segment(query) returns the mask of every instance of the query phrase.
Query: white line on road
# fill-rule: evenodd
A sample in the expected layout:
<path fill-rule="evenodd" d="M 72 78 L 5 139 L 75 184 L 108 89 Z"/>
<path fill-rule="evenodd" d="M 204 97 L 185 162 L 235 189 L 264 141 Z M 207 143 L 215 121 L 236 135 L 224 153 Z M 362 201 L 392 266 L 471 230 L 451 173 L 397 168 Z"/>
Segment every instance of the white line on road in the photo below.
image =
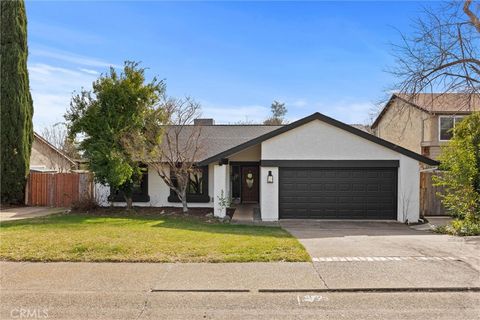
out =
<path fill-rule="evenodd" d="M 312 260 L 314 262 L 356 262 L 361 261 L 374 262 L 407 261 L 460 261 L 460 258 L 452 257 L 441 257 L 419 256 L 393 256 L 395 257 L 389 256 L 382 257 L 376 256 L 372 256 L 368 257 L 313 257 Z"/>

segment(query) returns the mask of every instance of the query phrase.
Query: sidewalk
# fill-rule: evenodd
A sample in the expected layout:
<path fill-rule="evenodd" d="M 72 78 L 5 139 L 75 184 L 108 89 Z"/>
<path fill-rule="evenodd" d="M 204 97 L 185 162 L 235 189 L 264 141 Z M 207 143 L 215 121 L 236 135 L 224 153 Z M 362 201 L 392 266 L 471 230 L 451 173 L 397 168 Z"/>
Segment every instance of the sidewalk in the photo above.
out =
<path fill-rule="evenodd" d="M 0 222 L 25 219 L 44 216 L 56 213 L 60 213 L 66 210 L 65 208 L 36 207 L 18 207 L 14 208 L 5 209 L 0 211 Z"/>
<path fill-rule="evenodd" d="M 409 268 L 422 266 L 422 270 L 430 270 L 429 275 L 414 269 L 408 274 L 399 273 L 399 262 L 351 262 L 299 263 L 233 263 L 211 264 L 193 263 L 183 264 L 125 263 L 58 263 L 0 262 L 0 291 L 50 292 L 69 291 L 135 291 L 139 292 L 158 291 L 250 291 L 273 290 L 309 291 L 328 289 L 336 290 L 341 289 L 436 288 L 459 288 L 480 287 L 478 272 L 465 266 L 461 261 L 423 261 L 421 262 L 409 262 Z M 456 274 L 447 274 L 435 272 L 435 263 L 449 263 Z"/>

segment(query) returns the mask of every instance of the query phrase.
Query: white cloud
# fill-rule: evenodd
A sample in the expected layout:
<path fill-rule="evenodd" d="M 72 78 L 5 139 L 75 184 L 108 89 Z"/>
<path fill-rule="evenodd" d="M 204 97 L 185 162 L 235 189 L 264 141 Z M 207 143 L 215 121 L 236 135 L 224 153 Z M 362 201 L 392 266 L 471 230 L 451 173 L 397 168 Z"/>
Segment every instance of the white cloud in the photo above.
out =
<path fill-rule="evenodd" d="M 71 95 L 50 94 L 38 93 L 32 90 L 32 96 L 34 107 L 34 126 L 36 131 L 41 131 L 41 128 L 49 126 L 59 122 L 63 122 L 64 120 L 63 116 L 68 108 L 70 101 Z"/>
<path fill-rule="evenodd" d="M 63 94 L 67 93 L 69 94 L 76 90 L 79 90 L 83 87 L 91 87 L 92 82 L 96 79 L 95 75 L 78 71 L 74 69 L 63 68 L 41 63 L 33 63 L 28 66 L 30 76 L 31 90 L 38 93 L 49 94 Z"/>
<path fill-rule="evenodd" d="M 75 69 L 63 68 L 41 63 L 34 63 L 29 65 L 30 86 L 33 100 L 34 110 L 34 125 L 36 130 L 40 130 L 41 128 L 63 120 L 63 116 L 69 106 L 73 91 L 79 91 L 82 87 L 90 89 L 92 82 L 96 79 L 96 75 L 79 71 Z"/>
<path fill-rule="evenodd" d="M 79 70 L 85 73 L 91 74 L 94 75 L 99 75 L 100 73 L 98 71 L 90 69 L 83 68 L 79 68 Z"/>
<path fill-rule="evenodd" d="M 63 116 L 69 106 L 73 91 L 79 91 L 83 88 L 91 88 L 93 82 L 101 72 L 105 71 L 108 66 L 118 67 L 119 66 L 94 57 L 88 57 L 65 51 L 43 46 L 36 46 L 30 46 L 30 54 L 28 67 L 30 79 L 30 85 L 34 106 L 34 125 L 37 130 L 63 120 Z"/>
<path fill-rule="evenodd" d="M 114 64 L 106 62 L 106 61 L 90 57 L 88 57 L 65 51 L 51 48 L 41 47 L 32 46 L 29 50 L 31 55 L 35 58 L 40 57 L 53 59 L 75 64 L 80 65 L 94 67 L 101 67 L 103 68 L 112 66 L 117 68 L 119 65 Z"/>

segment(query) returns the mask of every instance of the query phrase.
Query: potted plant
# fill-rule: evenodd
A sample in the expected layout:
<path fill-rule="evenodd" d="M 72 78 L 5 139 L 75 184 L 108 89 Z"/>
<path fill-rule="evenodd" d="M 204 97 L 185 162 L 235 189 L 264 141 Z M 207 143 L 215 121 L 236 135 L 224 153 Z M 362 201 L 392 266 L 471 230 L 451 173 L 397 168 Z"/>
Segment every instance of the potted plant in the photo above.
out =
<path fill-rule="evenodd" d="M 223 190 L 221 190 L 221 194 L 222 195 L 218 196 L 218 201 L 219 205 L 222 210 L 225 209 L 226 213 L 226 215 L 232 218 L 236 208 L 235 207 L 231 207 L 232 202 L 230 198 L 231 197 L 226 197 Z"/>

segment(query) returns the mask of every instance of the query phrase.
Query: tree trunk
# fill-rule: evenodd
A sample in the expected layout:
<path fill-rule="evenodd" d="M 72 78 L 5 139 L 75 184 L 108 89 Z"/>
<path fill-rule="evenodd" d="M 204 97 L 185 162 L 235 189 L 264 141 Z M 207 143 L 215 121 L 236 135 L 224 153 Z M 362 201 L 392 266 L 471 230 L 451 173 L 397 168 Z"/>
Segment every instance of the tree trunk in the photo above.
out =
<path fill-rule="evenodd" d="M 183 206 L 182 211 L 185 214 L 189 213 L 188 212 L 188 207 L 187 202 L 186 191 L 185 189 L 181 191 L 181 194 L 182 208 Z"/>
<path fill-rule="evenodd" d="M 129 198 L 127 198 L 126 202 L 127 206 L 127 210 L 131 210 L 133 206 L 132 203 L 133 202 L 131 197 Z"/>
<path fill-rule="evenodd" d="M 131 210 L 133 206 L 133 201 L 131 196 L 124 195 L 124 196 L 126 203 L 126 208 L 127 210 Z"/>

